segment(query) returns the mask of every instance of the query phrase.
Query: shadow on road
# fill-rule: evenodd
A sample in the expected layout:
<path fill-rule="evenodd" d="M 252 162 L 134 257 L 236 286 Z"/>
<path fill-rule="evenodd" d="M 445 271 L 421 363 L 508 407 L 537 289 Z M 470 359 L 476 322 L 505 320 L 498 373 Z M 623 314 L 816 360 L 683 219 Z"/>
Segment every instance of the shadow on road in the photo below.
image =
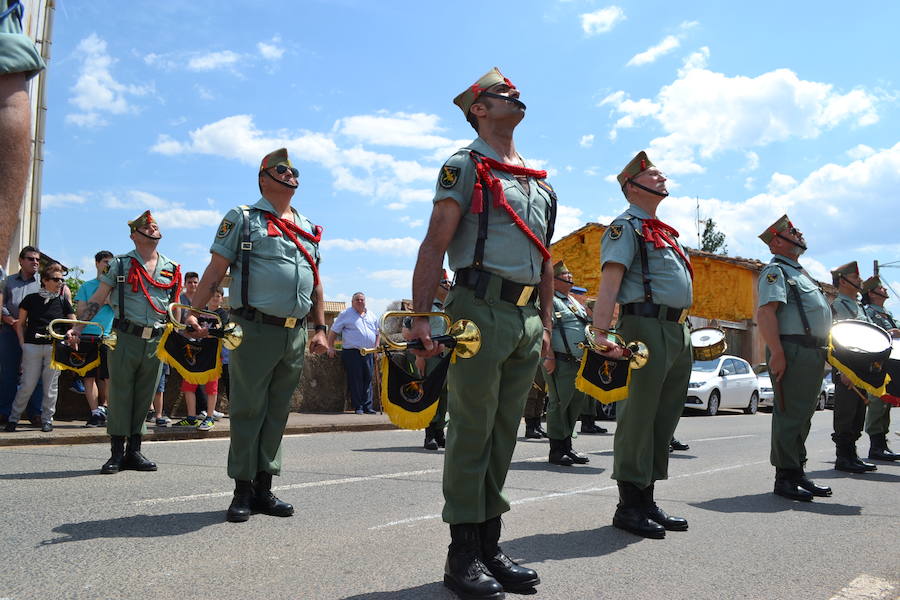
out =
<path fill-rule="evenodd" d="M 900 475 L 895 474 L 882 471 L 869 472 L 862 474 L 854 474 L 838 471 L 834 469 L 826 469 L 826 470 L 807 473 L 810 479 L 814 480 L 819 479 L 831 479 L 835 480 L 850 479 L 863 481 L 884 482 L 896 482 L 900 481 Z"/>
<path fill-rule="evenodd" d="M 607 469 L 585 465 L 577 465 L 569 467 L 551 464 L 545 461 L 513 461 L 510 465 L 510 470 L 541 471 L 550 471 L 570 474 L 587 474 L 596 475 L 605 471 Z"/>
<path fill-rule="evenodd" d="M 816 499 L 812 502 L 805 502 L 793 501 L 776 496 L 770 492 L 725 498 L 718 498 L 702 502 L 688 504 L 698 508 L 725 513 L 774 513 L 790 511 L 797 511 L 836 516 L 849 516 L 861 514 L 861 506 L 840 504 L 828 498 Z"/>
<path fill-rule="evenodd" d="M 424 598 L 436 600 L 441 600 L 445 599 L 450 600 L 458 597 L 442 584 L 442 582 L 434 582 L 410 588 L 393 591 L 373 592 L 357 595 L 344 597 L 343 600 L 420 600 Z"/>
<path fill-rule="evenodd" d="M 503 550 L 513 559 L 527 566 L 551 560 L 562 560 L 576 558 L 600 557 L 620 550 L 632 544 L 644 541 L 643 539 L 615 528 L 611 524 L 597 529 L 575 531 L 557 534 L 538 534 L 501 542 Z"/>
<path fill-rule="evenodd" d="M 34 480 L 57 479 L 70 478 L 86 476 L 91 476 L 99 474 L 99 469 L 95 468 L 96 469 L 82 470 L 53 471 L 26 473 L 14 473 L 0 474 L 0 480 Z"/>
<path fill-rule="evenodd" d="M 420 445 L 418 446 L 381 447 L 379 448 L 356 448 L 351 451 L 356 452 L 387 452 L 410 453 L 437 455 L 441 455 L 443 453 L 439 450 L 428 450 Z"/>
<path fill-rule="evenodd" d="M 224 510 L 200 512 L 182 512 L 158 515 L 137 515 L 126 517 L 64 524 L 56 527 L 51 531 L 65 536 L 43 541 L 39 546 L 107 538 L 143 538 L 162 537 L 182 535 L 196 531 L 208 526 L 224 522 Z"/>

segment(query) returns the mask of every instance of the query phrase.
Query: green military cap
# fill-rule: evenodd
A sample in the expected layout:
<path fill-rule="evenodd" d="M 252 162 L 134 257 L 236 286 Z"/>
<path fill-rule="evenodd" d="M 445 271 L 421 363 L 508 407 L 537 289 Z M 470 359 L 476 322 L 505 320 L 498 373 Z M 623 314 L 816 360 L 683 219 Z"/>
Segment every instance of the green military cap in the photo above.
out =
<path fill-rule="evenodd" d="M 515 89 L 515 86 L 495 67 L 484 75 L 474 84 L 454 98 L 454 104 L 460 107 L 464 115 L 468 115 L 470 109 L 480 95 L 490 87 L 499 83 L 505 83 L 511 88 Z"/>
<path fill-rule="evenodd" d="M 566 273 L 570 272 L 567 266 L 565 265 L 563 260 L 560 260 L 553 265 L 554 272 L 554 276 L 557 276 Z"/>
<path fill-rule="evenodd" d="M 859 274 L 858 266 L 856 260 L 851 262 L 843 265 L 836 268 L 831 271 L 833 277 L 849 275 L 850 274 Z"/>
<path fill-rule="evenodd" d="M 261 162 L 260 171 L 277 166 L 277 165 L 282 164 L 292 167 L 293 166 L 288 157 L 288 152 L 286 148 L 280 148 L 272 152 L 271 152 L 264 157 Z"/>
<path fill-rule="evenodd" d="M 789 228 L 793 226 L 787 215 L 783 215 L 774 223 L 765 230 L 757 237 L 767 244 L 778 234 L 785 231 Z"/>
<path fill-rule="evenodd" d="M 626 166 L 617 177 L 618 182 L 623 189 L 627 181 L 651 167 L 655 166 L 648 157 L 645 151 L 640 151 Z"/>
<path fill-rule="evenodd" d="M 861 287 L 862 293 L 868 293 L 874 290 L 879 287 L 883 287 L 882 283 L 878 275 L 874 275 L 863 282 Z"/>
<path fill-rule="evenodd" d="M 147 210 L 139 216 L 133 220 L 129 221 L 128 224 L 131 232 L 135 232 L 140 228 L 149 224 L 157 222 L 149 210 Z"/>

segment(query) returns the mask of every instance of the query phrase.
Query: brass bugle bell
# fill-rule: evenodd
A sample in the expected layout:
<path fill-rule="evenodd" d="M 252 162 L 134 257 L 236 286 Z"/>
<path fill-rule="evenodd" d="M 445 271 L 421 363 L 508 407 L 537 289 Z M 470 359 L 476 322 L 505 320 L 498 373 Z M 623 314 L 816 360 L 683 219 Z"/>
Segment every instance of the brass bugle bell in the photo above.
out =
<path fill-rule="evenodd" d="M 457 356 L 464 359 L 470 358 L 476 355 L 480 349 L 481 343 L 481 332 L 475 323 L 464 318 L 452 323 L 450 317 L 444 312 L 420 312 L 392 311 L 382 314 L 380 329 L 382 343 L 380 347 L 359 349 L 361 354 L 365 355 L 385 350 L 421 349 L 424 347 L 420 339 L 401 342 L 396 342 L 384 333 L 386 320 L 390 318 L 423 317 L 439 317 L 446 323 L 445 334 L 431 336 L 432 341 L 450 348 L 454 348 Z"/>
<path fill-rule="evenodd" d="M 65 334 L 55 330 L 56 324 L 77 325 L 84 325 L 82 326 L 94 325 L 103 332 L 105 332 L 104 328 L 99 322 L 74 319 L 63 319 L 62 318 L 52 320 L 47 327 L 48 334 L 36 334 L 36 337 L 43 338 L 51 338 L 61 340 L 65 340 Z M 109 347 L 110 350 L 115 350 L 117 342 L 117 336 L 114 330 L 107 334 L 103 333 L 98 339 L 101 343 Z"/>
<path fill-rule="evenodd" d="M 231 322 L 222 327 L 222 321 L 220 316 L 216 312 L 195 308 L 184 304 L 172 303 L 168 305 L 167 311 L 168 317 L 174 329 L 181 330 L 188 330 L 187 325 L 174 316 L 174 309 L 183 309 L 200 315 L 204 315 L 214 320 L 218 323 L 218 327 L 209 329 L 209 336 L 223 339 L 223 344 L 227 349 L 232 350 L 236 348 L 242 343 L 243 333 L 242 328 L 237 323 Z"/>
<path fill-rule="evenodd" d="M 624 348 L 623 357 L 629 360 L 629 366 L 633 369 L 639 369 L 644 367 L 649 360 L 650 356 L 649 350 L 645 343 L 639 340 L 632 341 L 626 343 L 622 336 L 613 332 L 607 332 L 606 341 L 613 341 Z M 578 346 L 598 353 L 606 352 L 612 347 L 603 343 L 603 339 L 598 339 L 597 334 L 597 330 L 591 325 L 585 326 L 585 335 L 588 343 L 579 343 Z"/>

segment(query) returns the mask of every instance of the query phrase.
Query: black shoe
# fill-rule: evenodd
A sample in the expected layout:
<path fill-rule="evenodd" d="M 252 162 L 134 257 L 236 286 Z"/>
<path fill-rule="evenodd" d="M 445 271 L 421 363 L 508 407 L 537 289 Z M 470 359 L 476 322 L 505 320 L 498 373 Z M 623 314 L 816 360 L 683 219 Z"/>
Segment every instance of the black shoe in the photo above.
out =
<path fill-rule="evenodd" d="M 855 461 L 857 465 L 861 467 L 864 472 L 877 471 L 877 466 L 871 463 L 862 460 L 856 457 Z"/>
<path fill-rule="evenodd" d="M 595 419 L 593 418 L 587 419 L 582 417 L 581 423 L 580 434 L 602 434 L 607 433 L 608 430 L 595 424 Z"/>
<path fill-rule="evenodd" d="M 144 472 L 157 471 L 157 465 L 145 457 L 140 451 L 142 438 L 141 434 L 134 434 L 129 436 L 125 454 L 125 458 L 120 469 L 141 471 Z"/>
<path fill-rule="evenodd" d="M 540 418 L 530 418 L 525 419 L 526 426 L 524 438 L 529 439 L 541 439 L 543 434 L 539 431 L 540 423 Z"/>
<path fill-rule="evenodd" d="M 794 477 L 793 482 L 795 485 L 809 492 L 814 496 L 823 497 L 828 497 L 832 496 L 832 490 L 830 487 L 818 485 L 809 479 L 801 470 L 798 476 Z"/>
<path fill-rule="evenodd" d="M 685 451 L 690 449 L 689 445 L 681 442 L 674 438 L 670 442 L 670 451 L 674 450 Z"/>
<path fill-rule="evenodd" d="M 576 464 L 586 464 L 590 462 L 589 457 L 580 454 L 573 450 L 572 445 L 572 438 L 568 437 L 565 441 L 566 447 L 565 445 L 566 455 Z"/>
<path fill-rule="evenodd" d="M 550 447 L 548 461 L 553 464 L 564 466 L 572 466 L 574 463 L 573 459 L 567 454 L 565 440 L 555 440 L 551 438 L 549 439 Z"/>
<path fill-rule="evenodd" d="M 643 497 L 643 491 L 634 484 L 620 481 L 618 484 L 620 500 L 613 518 L 613 526 L 628 531 L 636 535 L 653 539 L 664 539 L 667 530 L 661 525 L 648 517 Z"/>
<path fill-rule="evenodd" d="M 642 490 L 645 505 L 648 517 L 653 521 L 661 525 L 668 531 L 685 531 L 689 528 L 687 520 L 681 517 L 670 516 L 656 504 L 654 499 L 655 483 Z"/>
<path fill-rule="evenodd" d="M 776 469 L 776 476 L 773 490 L 773 494 L 793 500 L 809 502 L 813 500 L 813 494 L 808 490 L 802 487 L 795 481 L 796 473 L 786 469 Z"/>
<path fill-rule="evenodd" d="M 271 516 L 286 517 L 292 516 L 294 512 L 294 507 L 290 504 L 280 500 L 271 492 L 272 478 L 272 474 L 267 472 L 259 472 L 256 479 L 253 484 L 253 496 L 250 502 L 250 506 L 253 511 Z"/>
<path fill-rule="evenodd" d="M 235 480 L 235 489 L 232 501 L 227 511 L 226 516 L 227 521 L 232 522 L 245 522 L 249 519 L 252 512 L 251 505 L 251 500 L 254 494 L 253 481 Z"/>
<path fill-rule="evenodd" d="M 42 424 L 41 431 L 44 432 L 51 432 L 53 431 L 53 427 L 52 423 L 46 422 Z"/>
<path fill-rule="evenodd" d="M 103 474 L 115 474 L 119 472 L 123 469 L 123 464 L 125 457 L 125 436 L 111 436 L 111 456 L 105 464 L 101 468 L 100 472 Z"/>
<path fill-rule="evenodd" d="M 7 421 L 6 425 L 4 427 L 4 431 L 7 432 L 15 432 L 18 423 L 15 421 Z"/>
<path fill-rule="evenodd" d="M 145 418 L 145 422 L 148 423 L 153 422 L 154 418 L 155 418 L 155 414 L 154 410 L 149 410 L 146 415 Z"/>
<path fill-rule="evenodd" d="M 548 433 L 544 430 L 542 426 L 542 422 L 540 417 L 537 417 L 534 429 L 543 438 L 549 439 Z"/>
<path fill-rule="evenodd" d="M 446 444 L 446 440 L 444 430 L 442 426 L 433 430 L 434 439 L 437 443 L 439 448 L 445 448 Z"/>
<path fill-rule="evenodd" d="M 836 457 L 835 464 L 835 469 L 841 471 L 853 473 L 863 473 L 867 470 L 860 464 L 858 464 L 859 460 L 845 455 L 840 455 Z"/>
<path fill-rule="evenodd" d="M 499 516 L 480 524 L 480 540 L 482 552 L 482 561 L 496 580 L 500 583 L 505 591 L 518 592 L 524 592 L 530 590 L 541 582 L 535 570 L 520 566 L 503 552 L 498 544 L 501 528 L 501 520 Z"/>
<path fill-rule="evenodd" d="M 503 598 L 503 588 L 487 568 L 481 559 L 481 551 L 478 524 L 450 524 L 451 539 L 445 564 L 444 585 L 453 591 L 463 599 L 480 600 L 494 600 Z"/>
<path fill-rule="evenodd" d="M 424 448 L 430 450 L 438 450 L 439 446 L 430 427 L 426 427 L 425 431 Z"/>
<path fill-rule="evenodd" d="M 900 460 L 900 454 L 892 452 L 887 445 L 886 434 L 880 434 L 876 435 L 870 435 L 870 449 L 867 457 L 871 460 L 875 460 L 891 462 Z"/>
<path fill-rule="evenodd" d="M 83 427 L 88 428 L 93 427 L 97 427 L 101 425 L 101 418 L 100 414 L 94 413 L 92 412 Z"/>

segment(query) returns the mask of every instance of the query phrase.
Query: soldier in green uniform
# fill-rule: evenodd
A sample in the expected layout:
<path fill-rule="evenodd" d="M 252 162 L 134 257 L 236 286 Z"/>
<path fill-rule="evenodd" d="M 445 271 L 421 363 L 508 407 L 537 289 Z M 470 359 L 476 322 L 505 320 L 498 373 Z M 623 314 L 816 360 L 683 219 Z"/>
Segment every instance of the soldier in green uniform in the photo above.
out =
<path fill-rule="evenodd" d="M 630 204 L 629 208 L 612 222 L 605 232 L 601 244 L 601 280 L 593 315 L 594 328 L 602 336 L 611 322 L 615 303 L 621 304 L 617 331 L 626 341 L 641 340 L 648 345 L 650 360 L 644 368 L 632 371 L 627 398 L 618 402 L 614 443 L 614 466 L 612 476 L 618 483 L 620 499 L 612 525 L 644 537 L 663 538 L 667 530 L 682 531 L 688 528 L 687 520 L 669 515 L 654 502 L 655 481 L 668 478 L 669 445 L 683 410 L 692 365 L 692 353 L 686 317 L 692 302 L 692 268 L 686 250 L 677 240 L 678 232 L 655 217 L 657 207 L 668 194 L 665 177 L 642 151 L 631 160 L 617 178 L 623 192 Z M 611 350 L 602 354 L 610 358 L 620 358 L 624 348 L 610 341 Z"/>
<path fill-rule="evenodd" d="M 543 361 L 548 384 L 549 398 L 547 413 L 547 427 L 550 444 L 549 463 L 565 466 L 589 463 L 589 458 L 574 451 L 572 447 L 572 436 L 575 425 L 586 403 L 585 394 L 575 388 L 575 379 L 578 372 L 583 351 L 577 344 L 585 342 L 585 326 L 591 324 L 587 312 L 570 294 L 574 278 L 562 260 L 554 264 L 553 329 L 551 342 L 553 354 Z"/>
<path fill-rule="evenodd" d="M 451 539 L 445 569 L 444 583 L 463 597 L 496 598 L 505 590 L 529 590 L 540 581 L 535 571 L 519 567 L 499 549 L 500 515 L 511 508 L 503 489 L 524 407 L 541 351 L 549 356 L 552 301 L 552 270 L 547 249 L 555 216 L 555 194 L 544 180 L 547 172 L 530 169 L 516 150 L 512 133 L 526 113 L 518 89 L 495 68 L 454 99 L 480 137 L 453 155 L 440 170 L 428 232 L 421 245 L 413 278 L 414 310 L 428 311 L 445 252 L 456 279 L 444 308 L 453 319 L 471 319 L 480 327 L 484 342 L 477 356 L 450 365 L 448 409 L 452 417 L 449 425 L 443 475 L 444 519 L 450 526 Z M 428 319 L 416 318 L 406 337 L 422 339 L 426 350 L 421 355 L 435 355 L 441 348 L 431 343 Z"/>
<path fill-rule="evenodd" d="M 311 318 L 315 332 L 309 344 L 311 352 L 322 353 L 328 349 L 325 335 L 323 293 L 318 268 L 320 257 L 318 247 L 322 229 L 297 212 L 290 203 L 299 184 L 299 172 L 291 163 L 286 149 L 282 148 L 264 156 L 257 176 L 261 197 L 253 206 L 239 206 L 229 211 L 221 223 L 211 247 L 211 260 L 204 273 L 193 301 L 194 306 L 205 306 L 231 266 L 232 280 L 230 290 L 231 318 L 242 327 L 244 335 L 241 345 L 231 352 L 229 370 L 231 391 L 230 406 L 230 443 L 227 475 L 235 480 L 234 496 L 226 516 L 230 522 L 246 522 L 253 511 L 285 518 L 293 514 L 293 506 L 280 500 L 271 492 L 272 477 L 281 473 L 281 442 L 289 413 L 291 398 L 301 376 L 307 342 L 307 320 Z M 193 314 L 185 322 L 198 329 L 197 337 L 204 337 L 209 331 L 200 328 Z"/>
<path fill-rule="evenodd" d="M 846 472 L 859 473 L 878 470 L 875 465 L 859 459 L 856 449 L 856 440 L 860 437 L 864 425 L 866 410 L 866 391 L 856 388 L 849 379 L 835 369 L 833 376 L 835 388 L 832 439 L 836 446 L 836 454 L 835 469 Z M 831 306 L 834 321 L 853 319 L 870 322 L 869 318 L 857 298 L 858 293 L 861 289 L 861 282 L 857 262 L 853 261 L 831 271 L 833 283 L 839 291 Z"/>
<path fill-rule="evenodd" d="M 543 367 L 539 366 L 536 370 L 533 382 L 529 390 L 523 413 L 523 417 L 526 425 L 524 439 L 543 439 L 549 436 L 542 426 L 542 422 L 548 397 L 547 387 L 543 371 Z"/>
<path fill-rule="evenodd" d="M 900 454 L 892 452 L 888 446 L 886 437 L 890 427 L 890 413 L 891 405 L 880 398 L 869 394 L 864 426 L 865 432 L 870 436 L 870 449 L 868 455 L 869 460 L 894 461 L 900 460 Z M 865 311 L 872 322 L 886 330 L 894 337 L 900 337 L 900 330 L 896 321 L 890 311 L 883 307 L 888 297 L 887 291 L 877 274 L 862 283 L 862 297 Z"/>
<path fill-rule="evenodd" d="M 162 235 L 149 210 L 128 223 L 136 250 L 114 258 L 99 279 L 99 287 L 84 306 L 79 306 L 79 319 L 90 321 L 109 299 L 115 315 L 113 326 L 118 338 L 116 348 L 108 353 L 109 384 L 109 402 L 107 430 L 111 438 L 111 458 L 101 467 L 101 473 L 112 474 L 124 469 L 157 471 L 156 464 L 146 459 L 140 452 L 142 435 L 146 432 L 145 418 L 159 380 L 162 365 L 156 354 L 157 345 L 163 329 L 168 304 L 179 300 L 182 283 L 179 265 L 156 250 Z M 68 332 L 75 339 L 84 327 L 77 325 Z"/>
<path fill-rule="evenodd" d="M 825 348 L 831 324 L 831 313 L 828 301 L 816 283 L 799 264 L 798 258 L 806 249 L 804 237 L 785 214 L 758 237 L 769 246 L 773 258 L 760 274 L 758 281 L 758 320 L 760 331 L 767 346 L 767 362 L 775 393 L 772 423 L 770 460 L 776 470 L 774 494 L 795 500 L 810 501 L 815 496 L 831 496 L 831 488 L 817 485 L 805 476 L 804 467 L 807 457 L 805 444 L 817 402 L 825 365 Z"/>

